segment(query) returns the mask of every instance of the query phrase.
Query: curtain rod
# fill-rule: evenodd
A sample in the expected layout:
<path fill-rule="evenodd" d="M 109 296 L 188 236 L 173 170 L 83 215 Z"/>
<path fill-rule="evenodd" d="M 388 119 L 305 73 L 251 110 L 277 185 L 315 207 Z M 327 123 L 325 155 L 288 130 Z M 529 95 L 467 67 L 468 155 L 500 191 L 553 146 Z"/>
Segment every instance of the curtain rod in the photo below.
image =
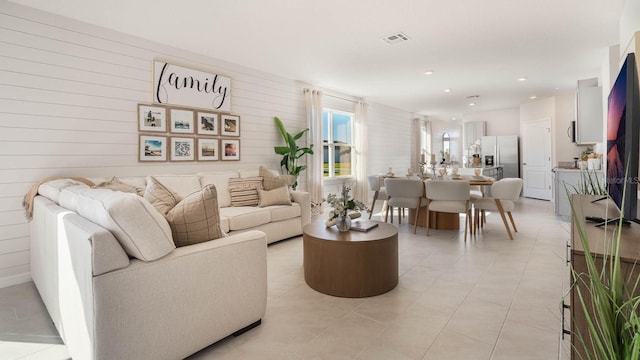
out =
<path fill-rule="evenodd" d="M 360 101 L 365 101 L 361 99 L 359 100 L 355 100 L 342 97 L 335 95 L 330 94 L 323 92 L 323 95 L 329 97 L 342 100 L 351 102 L 356 103 Z M 312 89 L 306 88 L 303 90 L 312 91 Z"/>

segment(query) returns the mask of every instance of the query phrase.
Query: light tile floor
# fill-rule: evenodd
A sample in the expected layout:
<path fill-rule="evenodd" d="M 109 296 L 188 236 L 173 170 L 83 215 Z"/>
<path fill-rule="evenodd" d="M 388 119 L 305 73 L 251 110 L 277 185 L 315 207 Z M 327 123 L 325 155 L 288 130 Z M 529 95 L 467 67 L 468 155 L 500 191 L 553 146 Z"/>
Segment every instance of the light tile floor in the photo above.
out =
<path fill-rule="evenodd" d="M 399 246 L 400 281 L 395 289 L 380 296 L 361 299 L 338 298 L 319 293 L 309 288 L 304 281 L 301 237 L 268 246 L 268 270 L 269 292 L 267 310 L 262 325 L 238 337 L 225 339 L 193 355 L 190 359 L 420 359 L 426 360 L 485 359 L 568 359 L 569 341 L 560 339 L 560 301 L 568 286 L 569 269 L 565 264 L 565 247 L 570 225 L 557 219 L 549 202 L 522 199 L 514 212 L 519 231 L 510 242 L 498 214 L 489 214 L 487 227 L 476 237 L 464 242 L 462 231 L 432 231 L 430 237 L 426 237 L 422 228 L 413 236 L 411 225 L 400 225 Z M 68 355 L 49 319 L 32 282 L 0 289 L 0 359 L 68 359 Z"/>

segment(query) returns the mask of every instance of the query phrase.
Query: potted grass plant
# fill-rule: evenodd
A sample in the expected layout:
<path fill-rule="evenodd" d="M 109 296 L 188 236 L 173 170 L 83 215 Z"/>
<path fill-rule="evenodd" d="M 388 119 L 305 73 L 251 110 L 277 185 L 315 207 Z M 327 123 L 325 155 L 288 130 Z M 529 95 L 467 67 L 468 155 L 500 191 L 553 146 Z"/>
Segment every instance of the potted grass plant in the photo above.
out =
<path fill-rule="evenodd" d="M 283 156 L 280 163 L 282 171 L 286 174 L 295 176 L 296 180 L 292 186 L 294 190 L 298 187 L 297 178 L 302 171 L 306 169 L 307 165 L 299 165 L 298 162 L 302 157 L 308 154 L 313 154 L 313 144 L 311 144 L 307 147 L 300 147 L 297 143 L 309 129 L 305 129 L 293 135 L 286 131 L 283 123 L 278 117 L 274 117 L 274 120 L 285 142 L 285 146 L 275 146 L 274 149 L 275 153 Z"/>
<path fill-rule="evenodd" d="M 620 252 L 620 242 L 623 223 L 622 217 L 615 227 L 613 234 L 607 243 L 609 248 L 601 255 L 597 255 L 592 252 L 585 228 L 581 221 L 575 221 L 577 234 L 583 247 L 587 271 L 579 272 L 572 267 L 572 285 L 575 289 L 573 308 L 580 308 L 584 313 L 586 324 L 586 330 L 573 329 L 578 340 L 573 345 L 582 360 L 640 360 L 640 295 L 633 295 L 638 294 L 640 277 L 634 279 L 623 274 Z M 572 201 L 572 215 L 576 220 L 576 210 Z M 612 234 L 605 229 L 604 234 Z"/>

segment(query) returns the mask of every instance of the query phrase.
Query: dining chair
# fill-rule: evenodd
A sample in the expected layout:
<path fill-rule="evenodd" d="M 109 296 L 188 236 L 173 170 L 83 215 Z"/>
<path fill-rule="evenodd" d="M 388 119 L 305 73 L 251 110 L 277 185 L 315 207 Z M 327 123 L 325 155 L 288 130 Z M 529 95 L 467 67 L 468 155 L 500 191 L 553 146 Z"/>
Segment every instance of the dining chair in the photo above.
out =
<path fill-rule="evenodd" d="M 506 212 L 513 227 L 514 232 L 518 232 L 511 212 L 515 207 L 514 202 L 519 198 L 523 183 L 522 179 L 518 178 L 504 178 L 491 185 L 491 196 L 474 200 L 473 205 L 476 210 L 475 217 L 476 229 L 483 227 L 486 221 L 485 210 L 496 211 L 500 214 L 509 238 L 513 241 L 513 236 L 506 218 L 505 213 Z M 479 212 L 483 213 L 480 216 Z"/>
<path fill-rule="evenodd" d="M 385 207 L 386 202 L 389 198 L 385 187 L 381 187 L 381 177 L 377 175 L 371 175 L 367 177 L 370 190 L 374 192 L 373 200 L 370 209 L 369 215 L 369 219 L 371 219 L 374 210 L 375 204 L 377 200 L 383 200 L 385 203 L 383 203 L 383 211 Z"/>
<path fill-rule="evenodd" d="M 391 222 L 393 224 L 393 208 L 395 207 L 399 209 L 398 214 L 399 224 L 401 224 L 401 218 L 400 209 L 407 208 L 412 209 L 416 209 L 413 232 L 415 234 L 421 206 L 425 206 L 426 202 L 423 196 L 424 192 L 424 186 L 422 180 L 401 178 L 385 178 L 385 186 L 388 197 L 387 204 L 387 208 L 385 214 L 385 222 L 387 222 L 390 209 L 392 211 Z"/>
<path fill-rule="evenodd" d="M 470 185 L 467 181 L 451 180 L 425 180 L 425 186 L 427 203 L 426 207 L 427 211 L 426 218 L 426 235 L 429 236 L 429 220 L 431 211 L 451 213 L 464 213 L 466 217 L 465 222 L 464 239 L 466 242 L 467 236 L 467 230 L 472 231 L 470 196 Z"/>

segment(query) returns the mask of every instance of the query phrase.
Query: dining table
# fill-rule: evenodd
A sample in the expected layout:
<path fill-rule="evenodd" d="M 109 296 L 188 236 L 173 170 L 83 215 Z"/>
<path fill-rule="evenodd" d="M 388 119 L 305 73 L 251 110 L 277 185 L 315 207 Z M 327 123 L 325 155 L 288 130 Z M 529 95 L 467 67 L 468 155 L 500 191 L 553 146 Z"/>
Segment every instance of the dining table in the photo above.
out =
<path fill-rule="evenodd" d="M 435 212 L 430 212 L 429 224 L 431 229 L 450 230 L 457 230 L 460 228 L 459 215 L 458 213 L 451 213 Z M 490 186 L 495 182 L 494 178 L 481 176 L 461 176 L 445 175 L 436 179 L 438 180 L 449 180 L 468 181 L 471 186 L 480 186 L 482 193 L 486 186 Z M 417 221 L 417 226 L 426 227 L 427 211 L 426 206 L 420 207 L 420 212 Z M 413 226 L 416 213 L 416 209 L 409 209 L 408 223 Z"/>

